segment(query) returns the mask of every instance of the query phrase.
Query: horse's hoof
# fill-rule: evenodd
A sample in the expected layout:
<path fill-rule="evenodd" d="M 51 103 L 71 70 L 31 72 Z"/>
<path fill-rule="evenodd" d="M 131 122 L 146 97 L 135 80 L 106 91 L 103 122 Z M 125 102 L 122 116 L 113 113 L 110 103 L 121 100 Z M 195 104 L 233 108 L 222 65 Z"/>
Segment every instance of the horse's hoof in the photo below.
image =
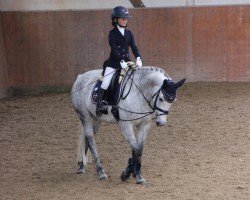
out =
<path fill-rule="evenodd" d="M 85 173 L 85 169 L 81 168 L 79 168 L 76 172 L 76 174 L 84 174 Z"/>
<path fill-rule="evenodd" d="M 129 175 L 128 175 L 123 171 L 121 175 L 121 179 L 124 183 L 129 177 Z"/>
<path fill-rule="evenodd" d="M 146 184 L 146 183 L 145 179 L 140 175 L 142 174 L 137 174 L 136 177 L 136 184 Z"/>
<path fill-rule="evenodd" d="M 76 172 L 77 174 L 81 174 L 85 173 L 85 171 L 83 161 L 79 162 L 78 163 L 78 167 L 79 167 L 77 171 Z"/>
<path fill-rule="evenodd" d="M 142 185 L 146 184 L 146 182 L 144 178 L 140 178 L 142 179 L 137 179 L 136 182 L 136 184 L 141 184 Z"/>
<path fill-rule="evenodd" d="M 108 178 L 108 177 L 104 170 L 102 169 L 98 171 L 99 179 L 100 180 L 107 180 Z"/>
<path fill-rule="evenodd" d="M 99 180 L 107 180 L 108 178 L 108 177 L 105 173 L 101 175 L 99 175 Z"/>

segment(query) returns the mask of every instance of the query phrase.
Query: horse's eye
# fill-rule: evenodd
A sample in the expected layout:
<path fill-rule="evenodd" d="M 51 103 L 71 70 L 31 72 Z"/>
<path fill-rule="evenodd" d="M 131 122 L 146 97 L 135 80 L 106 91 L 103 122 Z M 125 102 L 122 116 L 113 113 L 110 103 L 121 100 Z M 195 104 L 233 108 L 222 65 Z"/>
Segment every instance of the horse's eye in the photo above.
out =
<path fill-rule="evenodd" d="M 162 102 L 163 102 L 163 98 L 159 98 L 159 101 Z"/>

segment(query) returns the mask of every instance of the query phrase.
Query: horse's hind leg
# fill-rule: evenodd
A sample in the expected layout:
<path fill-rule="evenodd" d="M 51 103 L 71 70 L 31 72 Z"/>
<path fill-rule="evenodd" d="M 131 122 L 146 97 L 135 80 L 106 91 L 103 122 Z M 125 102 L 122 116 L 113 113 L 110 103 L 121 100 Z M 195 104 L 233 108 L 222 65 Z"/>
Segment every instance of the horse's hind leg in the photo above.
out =
<path fill-rule="evenodd" d="M 97 150 L 95 141 L 94 137 L 93 126 L 93 119 L 90 115 L 86 114 L 83 118 L 81 114 L 79 116 L 81 121 L 82 121 L 84 129 L 84 133 L 86 137 L 88 146 L 94 158 L 94 159 L 96 166 L 97 172 L 99 176 L 99 179 L 103 180 L 108 178 L 100 162 L 99 156 Z"/>
<path fill-rule="evenodd" d="M 93 133 L 88 133 L 87 137 L 88 141 L 88 145 L 91 152 L 94 158 L 96 166 L 97 172 L 99 176 L 99 179 L 102 180 L 107 179 L 107 176 L 100 162 L 100 161 L 97 150 L 95 141 Z"/>
<path fill-rule="evenodd" d="M 89 150 L 89 146 L 87 137 L 85 137 L 85 151 L 86 163 L 92 163 L 92 160 L 90 152 L 87 150 Z M 101 121 L 97 120 L 93 120 L 93 131 L 94 135 L 98 133 L 101 123 Z"/>
<path fill-rule="evenodd" d="M 93 122 L 93 131 L 94 135 L 98 133 L 99 129 L 100 129 L 101 121 L 94 119 Z"/>
<path fill-rule="evenodd" d="M 77 157 L 77 161 L 79 168 L 78 168 L 76 173 L 79 174 L 85 173 L 85 168 L 84 166 L 88 164 L 86 163 L 92 163 L 90 155 L 91 156 L 88 150 L 89 148 L 88 140 L 86 136 L 84 135 L 84 131 L 82 130 L 79 137 L 78 146 Z"/>

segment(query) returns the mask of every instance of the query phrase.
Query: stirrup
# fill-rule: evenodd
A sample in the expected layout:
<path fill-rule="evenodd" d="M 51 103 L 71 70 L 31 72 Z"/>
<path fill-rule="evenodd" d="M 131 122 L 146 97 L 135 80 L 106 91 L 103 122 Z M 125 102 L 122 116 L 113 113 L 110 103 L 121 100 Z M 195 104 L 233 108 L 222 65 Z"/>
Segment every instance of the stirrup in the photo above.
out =
<path fill-rule="evenodd" d="M 104 114 L 108 114 L 108 108 L 106 107 L 101 106 L 101 107 L 96 109 L 96 115 L 97 117 L 101 117 L 103 113 Z"/>

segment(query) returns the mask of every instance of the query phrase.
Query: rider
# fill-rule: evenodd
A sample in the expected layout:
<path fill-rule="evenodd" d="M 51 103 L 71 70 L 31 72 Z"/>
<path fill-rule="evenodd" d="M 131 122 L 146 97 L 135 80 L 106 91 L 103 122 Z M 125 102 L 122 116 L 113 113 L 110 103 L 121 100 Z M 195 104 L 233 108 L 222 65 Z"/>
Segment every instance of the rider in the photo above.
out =
<path fill-rule="evenodd" d="M 97 99 L 96 116 L 101 118 L 102 112 L 102 103 L 103 95 L 105 91 L 109 87 L 112 77 L 114 73 L 117 69 L 126 68 L 127 64 L 126 62 L 130 61 L 129 54 L 129 46 L 130 46 L 134 55 L 136 59 L 136 65 L 141 68 L 142 62 L 138 48 L 135 44 L 134 37 L 131 31 L 126 29 L 128 20 L 131 16 L 126 8 L 122 6 L 118 6 L 113 9 L 111 15 L 112 24 L 114 27 L 109 33 L 109 44 L 111 48 L 110 54 L 104 74 L 103 80 L 100 88 L 98 91 Z"/>

